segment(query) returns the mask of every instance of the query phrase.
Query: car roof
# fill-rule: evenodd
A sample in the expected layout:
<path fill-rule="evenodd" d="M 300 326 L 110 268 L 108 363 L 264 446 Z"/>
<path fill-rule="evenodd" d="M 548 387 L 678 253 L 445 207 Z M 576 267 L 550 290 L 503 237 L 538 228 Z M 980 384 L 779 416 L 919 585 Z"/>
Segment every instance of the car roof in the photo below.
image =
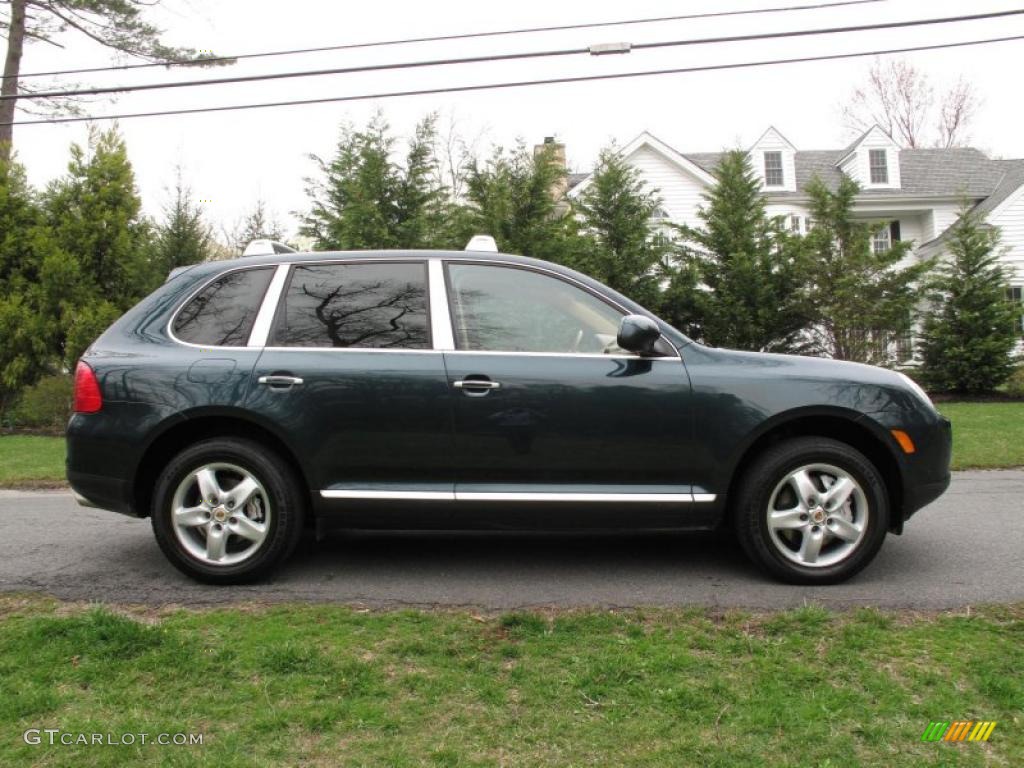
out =
<path fill-rule="evenodd" d="M 556 264 L 537 259 L 517 255 L 484 251 L 448 250 L 383 249 L 379 250 L 335 251 L 314 251 L 243 257 L 216 263 L 233 267 L 245 265 L 315 262 L 320 261 L 342 259 L 369 260 L 385 260 L 398 258 L 435 259 L 452 259 L 509 262 L 552 267 L 562 270 L 567 269 Z"/>

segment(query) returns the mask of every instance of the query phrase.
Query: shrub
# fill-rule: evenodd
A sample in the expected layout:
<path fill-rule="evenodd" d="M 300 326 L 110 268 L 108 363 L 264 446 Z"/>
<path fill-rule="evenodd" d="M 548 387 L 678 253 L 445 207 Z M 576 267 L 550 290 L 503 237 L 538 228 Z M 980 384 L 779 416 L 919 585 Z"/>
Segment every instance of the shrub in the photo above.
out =
<path fill-rule="evenodd" d="M 1008 395 L 1015 397 L 1024 397 L 1024 366 L 1018 366 L 1008 379 L 1005 385 L 1005 390 Z"/>
<path fill-rule="evenodd" d="M 66 375 L 53 375 L 42 378 L 34 385 L 25 389 L 20 396 L 11 411 L 10 420 L 13 426 L 46 429 L 63 428 L 70 416 L 73 402 L 73 377 Z"/>

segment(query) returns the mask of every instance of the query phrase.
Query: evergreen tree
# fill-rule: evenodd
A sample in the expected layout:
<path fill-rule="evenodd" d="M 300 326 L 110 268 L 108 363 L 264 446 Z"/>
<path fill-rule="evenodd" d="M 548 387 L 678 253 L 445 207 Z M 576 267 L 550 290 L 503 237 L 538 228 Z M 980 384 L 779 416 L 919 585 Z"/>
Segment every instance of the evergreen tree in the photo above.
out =
<path fill-rule="evenodd" d="M 889 345 L 894 338 L 908 329 L 918 301 L 920 285 L 933 265 L 927 261 L 900 267 L 910 247 L 909 242 L 896 242 L 878 254 L 872 248 L 872 238 L 882 225 L 854 219 L 851 208 L 859 188 L 856 182 L 844 176 L 833 193 L 817 177 L 806 186 L 816 227 L 806 236 L 812 262 L 808 278 L 808 298 L 805 306 L 810 316 L 808 352 L 838 359 L 883 364 L 889 360 Z"/>
<path fill-rule="evenodd" d="M 1007 275 L 1000 265 L 998 251 L 999 233 L 979 220 L 978 216 L 965 207 L 952 229 L 948 247 L 949 259 L 940 264 L 930 287 L 931 310 L 925 316 L 921 348 L 923 377 L 928 385 L 937 390 L 964 393 L 981 393 L 993 390 L 1008 378 L 1015 366 L 1011 356 L 1020 332 L 1019 309 L 1006 300 Z"/>
<path fill-rule="evenodd" d="M 803 243 L 766 214 L 761 182 L 753 170 L 747 152 L 734 150 L 724 154 L 714 173 L 717 183 L 704 196 L 705 204 L 698 212 L 702 227 L 681 227 L 684 255 L 674 281 L 684 287 L 699 283 L 699 289 L 672 287 L 693 315 L 687 325 L 708 344 L 745 350 L 787 351 L 794 349 L 798 335 L 808 322 L 803 288 L 805 261 Z"/>
<path fill-rule="evenodd" d="M 48 243 L 41 267 L 42 289 L 46 293 L 45 301 L 58 327 L 54 339 L 54 353 L 70 365 L 94 337 L 114 319 L 151 291 L 166 276 L 155 269 L 152 245 L 152 227 L 140 215 L 141 207 L 125 145 L 115 127 L 107 131 L 90 130 L 88 147 L 72 145 L 68 175 L 50 185 L 43 199 L 46 231 L 40 238 Z"/>
<path fill-rule="evenodd" d="M 213 240 L 211 227 L 205 220 L 201 211 L 194 199 L 191 189 L 184 183 L 181 167 L 177 169 L 172 201 L 164 208 L 164 222 L 157 227 L 154 249 L 159 272 L 165 274 L 178 267 L 199 263 L 211 259 Z"/>
<path fill-rule="evenodd" d="M 38 285 L 40 277 L 40 255 L 36 247 L 35 237 L 41 216 L 37 201 L 26 180 L 23 168 L 14 162 L 0 158 L 0 421 L 18 391 L 23 387 L 34 383 L 45 370 L 47 359 L 47 324 L 38 302 Z"/>
<path fill-rule="evenodd" d="M 260 239 L 268 239 L 280 242 L 284 240 L 284 235 L 280 222 L 268 211 L 264 199 L 258 198 L 252 208 L 236 224 L 233 230 L 225 232 L 229 248 L 233 249 L 235 256 L 239 256 L 252 241 Z"/>
<path fill-rule="evenodd" d="M 311 202 L 311 210 L 303 219 L 302 233 L 313 237 L 317 248 L 345 250 L 392 248 L 433 248 L 444 238 L 442 208 L 445 192 L 439 185 L 434 152 L 435 118 L 432 114 L 419 123 L 410 143 L 404 166 L 394 161 L 395 140 L 385 119 L 379 112 L 362 131 L 344 126 L 333 158 L 329 161 L 313 156 L 320 173 L 320 179 L 307 179 L 307 193 Z"/>
<path fill-rule="evenodd" d="M 474 234 L 488 234 L 494 237 L 501 251 L 544 259 L 574 267 L 582 266 L 585 242 L 579 235 L 577 222 L 574 217 L 566 215 L 560 206 L 562 201 L 554 191 L 560 188 L 565 171 L 554 159 L 553 151 L 549 147 L 533 153 L 522 141 L 512 152 L 497 147 L 485 163 L 473 162 L 467 180 L 467 197 L 468 207 L 464 223 L 463 242 Z"/>
<path fill-rule="evenodd" d="M 583 251 L 577 267 L 589 275 L 638 302 L 656 311 L 661 303 L 660 276 L 668 250 L 668 241 L 657 230 L 655 220 L 661 208 L 661 200 L 658 193 L 647 188 L 637 169 L 627 163 L 613 147 L 602 151 L 588 186 L 577 199 L 575 207 L 585 232 L 593 239 Z"/>

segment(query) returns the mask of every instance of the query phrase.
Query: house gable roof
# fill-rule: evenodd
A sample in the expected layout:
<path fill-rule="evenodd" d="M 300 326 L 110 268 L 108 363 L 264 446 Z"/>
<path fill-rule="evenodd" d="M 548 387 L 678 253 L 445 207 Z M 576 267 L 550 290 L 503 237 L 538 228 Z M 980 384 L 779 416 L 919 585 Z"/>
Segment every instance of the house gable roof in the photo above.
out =
<path fill-rule="evenodd" d="M 791 151 L 796 152 L 796 147 L 777 129 L 773 126 L 770 125 L 753 144 L 750 149 L 752 150 L 762 144 L 767 137 L 773 135 L 787 145 Z"/>
<path fill-rule="evenodd" d="M 839 158 L 836 162 L 836 167 L 841 166 L 857 149 L 867 138 L 873 134 L 878 133 L 888 141 L 892 147 L 898 149 L 900 148 L 896 141 L 885 131 L 879 126 L 876 123 L 865 131 L 843 150 Z"/>
<path fill-rule="evenodd" d="M 648 148 L 656 152 L 672 164 L 707 185 L 715 184 L 715 179 L 712 173 L 683 155 L 645 130 L 617 153 L 623 158 L 627 158 L 644 147 Z M 570 176 L 570 193 L 575 196 L 581 193 L 590 185 L 593 173 L 583 174 L 576 184 L 572 184 L 574 174 Z"/>

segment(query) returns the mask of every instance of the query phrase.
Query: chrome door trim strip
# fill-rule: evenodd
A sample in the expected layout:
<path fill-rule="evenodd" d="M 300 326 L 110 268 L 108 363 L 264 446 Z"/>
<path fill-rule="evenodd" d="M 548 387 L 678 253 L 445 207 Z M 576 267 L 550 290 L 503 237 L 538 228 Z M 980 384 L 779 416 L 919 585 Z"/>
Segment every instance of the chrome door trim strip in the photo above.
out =
<path fill-rule="evenodd" d="M 452 491 L 393 491 L 352 489 L 354 490 L 339 490 L 325 489 L 320 492 L 322 498 L 329 499 L 365 499 L 388 500 L 429 500 L 452 501 L 456 498 Z"/>
<path fill-rule="evenodd" d="M 247 346 L 260 348 L 266 346 L 271 328 L 277 309 L 280 297 L 285 286 L 290 268 L 288 264 L 279 264 L 265 294 L 248 340 Z"/>
<path fill-rule="evenodd" d="M 427 263 L 428 269 L 428 291 L 432 346 L 435 351 L 453 351 L 455 347 L 449 306 L 445 282 L 444 265 L 439 259 L 429 259 Z"/>
<path fill-rule="evenodd" d="M 714 502 L 716 494 L 664 493 L 620 493 L 520 492 L 414 491 L 349 489 L 341 490 L 325 489 L 320 491 L 321 497 L 327 499 L 402 500 L 463 501 L 569 502 L 592 502 L 699 503 Z"/>

